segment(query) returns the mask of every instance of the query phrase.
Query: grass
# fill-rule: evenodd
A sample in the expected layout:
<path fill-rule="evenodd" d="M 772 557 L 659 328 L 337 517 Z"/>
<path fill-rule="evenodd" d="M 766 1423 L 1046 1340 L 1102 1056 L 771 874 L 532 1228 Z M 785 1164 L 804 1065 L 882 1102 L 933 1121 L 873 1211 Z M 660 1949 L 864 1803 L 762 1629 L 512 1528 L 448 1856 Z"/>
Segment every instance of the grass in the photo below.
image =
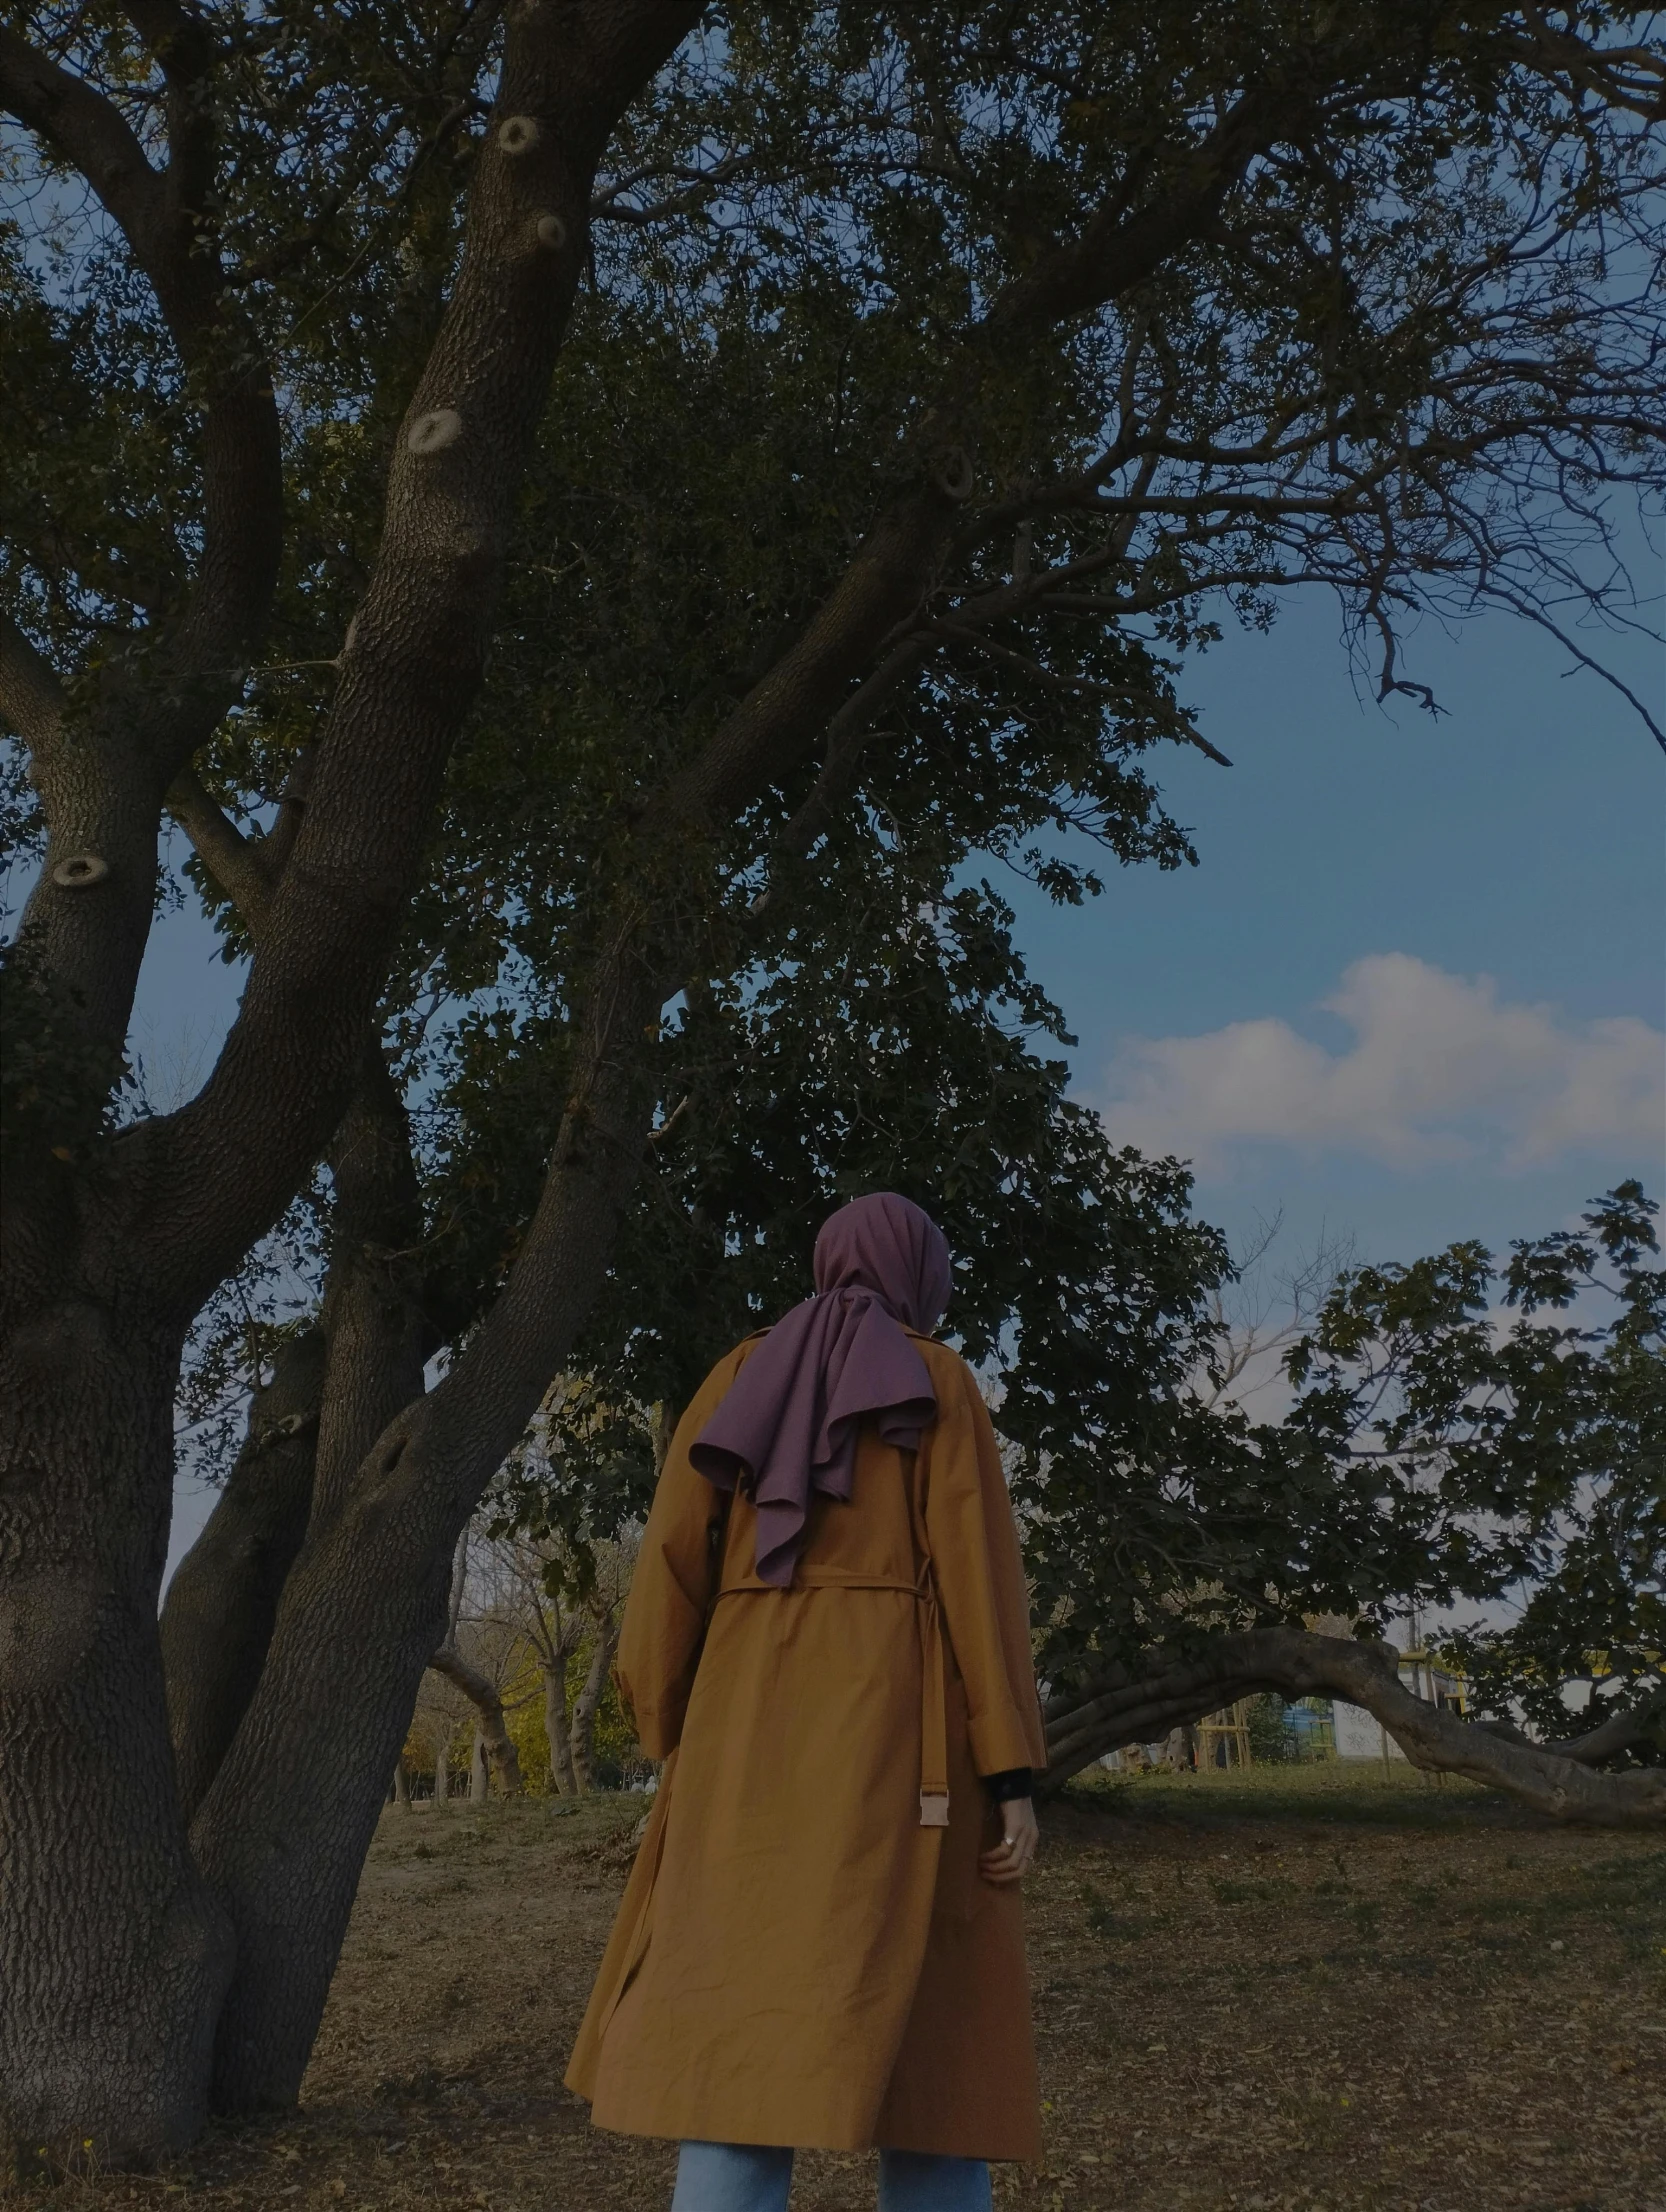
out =
<path fill-rule="evenodd" d="M 1029 1899 L 1032 1974 L 1047 2107 L 1047 2161 L 997 2174 L 997 2206 L 1115 2212 L 1666 2212 L 1666 1844 L 1658 1837 L 1556 1829 L 1464 1784 L 1336 1766 L 1180 1778 L 1096 1779 L 1051 1809 Z M 387 1813 L 376 1840 L 298 2115 L 214 2134 L 179 2168 L 150 2177 L 77 2180 L 38 2193 L 44 2212 L 155 2212 L 187 2195 L 210 2212 L 655 2212 L 669 2202 L 673 2147 L 600 2135 L 558 2082 L 627 1867 L 641 1798 L 598 1797 L 575 1808 L 541 1802 Z M 873 2205 L 870 2159 L 801 2160 L 794 2212 L 850 2212 Z"/>

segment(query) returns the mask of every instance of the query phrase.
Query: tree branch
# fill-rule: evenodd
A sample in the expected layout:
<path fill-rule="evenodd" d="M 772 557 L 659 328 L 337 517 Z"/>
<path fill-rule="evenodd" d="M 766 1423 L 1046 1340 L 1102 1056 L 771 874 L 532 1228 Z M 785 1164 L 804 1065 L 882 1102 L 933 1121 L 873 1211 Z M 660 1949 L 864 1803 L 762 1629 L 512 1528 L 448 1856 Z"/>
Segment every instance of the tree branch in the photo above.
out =
<path fill-rule="evenodd" d="M 150 283 L 182 362 L 202 381 L 202 551 L 181 616 L 144 645 L 162 695 L 141 734 L 166 782 L 205 738 L 241 688 L 240 668 L 263 632 L 276 579 L 282 539 L 282 468 L 277 408 L 267 367 L 252 329 L 225 299 L 222 271 L 209 226 L 215 156 L 210 80 L 213 38 L 197 13 L 166 0 L 142 0 L 130 13 L 156 54 L 168 86 L 170 166 L 159 175 L 113 101 L 11 33 L 0 29 L 0 100 L 84 177 L 120 227 L 139 268 Z"/>
<path fill-rule="evenodd" d="M 11 618 L 0 611 L 0 713 L 36 755 L 53 743 L 69 706 L 66 692 L 50 665 Z"/>
<path fill-rule="evenodd" d="M 1247 1695 L 1273 1690 L 1292 1700 L 1316 1694 L 1338 1696 L 1373 1713 L 1418 1768 L 1459 1773 L 1509 1794 L 1556 1819 L 1587 1821 L 1600 1826 L 1666 1826 L 1666 1772 L 1654 1769 L 1602 1776 L 1555 1748 L 1515 1744 L 1412 1695 L 1399 1681 L 1397 1656 L 1387 1647 L 1281 1627 L 1213 1637 L 1204 1648 L 1182 1654 L 1153 1650 L 1136 1669 L 1115 1668 L 1083 1688 L 1050 1699 L 1045 1713 L 1049 1762 L 1040 1792 L 1049 1795 L 1107 1751 L 1173 1726 L 1184 1725 Z"/>
<path fill-rule="evenodd" d="M 1634 1703 L 1622 1704 L 1597 1726 L 1573 1737 L 1538 1745 L 1512 1722 L 1486 1718 L 1472 1724 L 1510 1744 L 1523 1745 L 1586 1765 L 1598 1764 L 1652 1738 L 1666 1709 L 1666 1683 L 1648 1691 Z"/>
<path fill-rule="evenodd" d="M 489 1763 L 501 1797 L 520 1795 L 522 1782 L 516 1747 L 507 1732 L 500 1693 L 486 1676 L 464 1659 L 453 1643 L 446 1642 L 437 1649 L 428 1662 L 429 1668 L 449 1681 L 467 1697 L 477 1710 Z"/>
<path fill-rule="evenodd" d="M 212 798 L 193 769 L 185 768 L 175 779 L 167 794 L 167 808 L 187 834 L 200 859 L 237 910 L 250 937 L 258 941 L 269 917 L 272 885 L 263 864 L 260 844 L 244 836 Z"/>

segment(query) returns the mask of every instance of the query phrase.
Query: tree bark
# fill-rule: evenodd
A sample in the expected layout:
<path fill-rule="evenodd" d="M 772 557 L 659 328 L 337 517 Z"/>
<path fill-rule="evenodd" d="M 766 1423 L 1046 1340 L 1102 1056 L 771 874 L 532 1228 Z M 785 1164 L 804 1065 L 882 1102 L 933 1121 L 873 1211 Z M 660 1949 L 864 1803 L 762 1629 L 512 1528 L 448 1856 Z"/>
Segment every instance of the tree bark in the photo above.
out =
<path fill-rule="evenodd" d="M 447 315 L 395 453 L 381 554 L 339 689 L 306 820 L 273 896 L 238 1019 L 209 1084 L 182 1112 L 124 1130 L 80 1180 L 48 1160 L 7 1184 L 6 1583 L 0 1598 L 0 1741 L 7 1787 L 0 2052 L 8 2124 L 17 2139 L 132 2163 L 184 2145 L 202 2122 L 212 2046 L 221 2099 L 240 2106 L 294 2098 L 383 1790 L 443 1616 L 443 1567 L 463 1515 L 441 1461 L 423 1463 L 433 1507 L 387 1541 L 402 1505 L 389 1461 L 341 1450 L 355 1510 L 330 1498 L 287 1578 L 261 1683 L 195 1817 L 201 1877 L 186 1850 L 171 1757 L 156 1611 L 171 1495 L 171 1408 L 180 1344 L 191 1313 L 286 1203 L 346 1101 L 451 747 L 479 683 L 509 520 L 581 269 L 593 170 L 619 112 L 686 33 L 697 7 L 610 4 L 516 12 L 498 84 L 499 101 L 542 124 L 542 149 L 516 164 L 489 138 L 471 193 L 467 244 Z M 211 391 L 204 433 L 205 567 L 144 731 L 100 750 L 79 727 L 35 766 L 48 787 L 49 862 L 28 926 L 60 1003 L 85 1007 L 84 1028 L 114 1062 L 142 956 L 163 793 L 239 688 L 226 674 L 265 616 L 281 509 L 276 413 L 263 371 L 239 361 L 224 422 Z M 218 261 L 185 235 L 177 267 L 147 259 L 145 226 L 160 183 L 114 106 L 5 34 L 8 97 L 109 196 L 161 298 Z M 262 512 L 240 512 L 235 433 L 259 415 Z M 437 458 L 416 433 L 464 397 L 465 433 Z M 89 887 L 59 888 L 52 869 L 80 851 L 107 869 Z M 552 257 L 536 239 L 544 208 L 564 224 L 565 247 Z M 170 124 L 214 111 L 205 96 L 170 114 Z"/>
<path fill-rule="evenodd" d="M 230 1744 L 259 1678 L 284 1582 L 300 1548 L 311 1507 L 319 1409 L 328 1349 L 323 1331 L 314 1328 L 281 1344 L 270 1383 L 251 1400 L 245 1443 L 205 1528 L 177 1569 L 167 1591 L 159 1627 L 171 1735 L 183 1817 L 191 1819 Z"/>
<path fill-rule="evenodd" d="M 1550 1817 L 1608 1826 L 1666 1827 L 1666 1771 L 1650 1769 L 1603 1775 L 1553 1750 L 1510 1742 L 1414 1696 L 1399 1681 L 1397 1656 L 1386 1646 L 1281 1627 L 1216 1637 L 1199 1649 L 1170 1653 L 1157 1648 L 1135 1668 L 1114 1668 L 1081 1688 L 1050 1699 L 1046 1712 L 1049 1764 L 1037 1794 L 1049 1795 L 1107 1751 L 1191 1723 L 1242 1697 L 1272 1690 L 1292 1700 L 1311 1695 L 1336 1695 L 1373 1713 L 1414 1765 L 1428 1770 L 1456 1772 L 1506 1792 Z"/>
<path fill-rule="evenodd" d="M 444 1644 L 436 1651 L 428 1664 L 461 1690 L 476 1707 L 478 1741 L 502 1797 L 518 1795 L 523 1787 L 517 1750 L 506 1729 L 501 1698 L 497 1689 L 484 1674 L 464 1661 L 453 1644 Z"/>
<path fill-rule="evenodd" d="M 545 1664 L 543 1670 L 545 1730 L 550 1760 L 550 1785 L 553 1794 L 574 1798 L 581 1793 L 573 1757 L 567 1709 L 568 1659 L 564 1651 L 554 1664 Z"/>
<path fill-rule="evenodd" d="M 208 2056 L 233 1957 L 231 1923 L 188 1853 L 173 1769 L 156 1619 L 174 1472 L 170 1413 L 178 1341 L 97 1300 L 58 1298 L 13 1323 L 0 1356 L 0 2000 L 0 2132 L 14 2155 L 55 2164 L 146 2164 L 191 2142 L 205 2118 Z"/>
<path fill-rule="evenodd" d="M 435 1769 L 433 1803 L 436 1809 L 448 1806 L 450 1793 L 450 1779 L 449 1764 L 453 1738 L 448 1734 L 437 1732 L 435 1739 Z"/>
<path fill-rule="evenodd" d="M 318 1328 L 283 1343 L 276 1356 L 272 1384 L 251 1403 L 247 1441 L 210 1521 L 176 1572 L 167 1594 L 161 1628 L 171 1727 L 185 1819 L 193 1818 L 239 1726 L 264 1665 L 281 1591 L 310 1523 L 327 1520 L 365 1453 L 394 1414 L 422 1392 L 424 1362 L 432 1340 L 416 1258 L 422 1235 L 420 1200 L 404 1110 L 378 1047 L 364 1054 L 359 1085 L 330 1149 L 334 1193 L 331 1260 Z"/>
<path fill-rule="evenodd" d="M 1509 1743 L 1528 1746 L 1585 1765 L 1599 1764 L 1647 1742 L 1658 1746 L 1662 1723 L 1666 1718 L 1666 1684 L 1644 1692 L 1642 1696 L 1609 1712 L 1607 1718 L 1582 1734 L 1536 1746 L 1526 1734 L 1509 1723 L 1485 1719 L 1472 1725 Z"/>
<path fill-rule="evenodd" d="M 474 1727 L 471 1750 L 469 1795 L 471 1803 L 482 1804 L 487 1802 L 489 1791 L 484 1732 L 478 1720 Z"/>
<path fill-rule="evenodd" d="M 378 1042 L 370 1042 L 362 1057 L 359 1081 L 328 1153 L 333 1182 L 330 1266 L 320 1318 L 330 1349 L 320 1402 L 316 1461 L 309 1528 L 318 1530 L 336 1514 L 368 1451 L 392 1419 L 423 1392 L 425 1362 L 438 1341 L 427 1312 L 420 1187 L 405 1109 Z"/>
<path fill-rule="evenodd" d="M 393 1784 L 393 1798 L 396 1805 L 408 1812 L 411 1804 L 409 1781 L 405 1766 L 403 1754 L 395 1764 Z"/>

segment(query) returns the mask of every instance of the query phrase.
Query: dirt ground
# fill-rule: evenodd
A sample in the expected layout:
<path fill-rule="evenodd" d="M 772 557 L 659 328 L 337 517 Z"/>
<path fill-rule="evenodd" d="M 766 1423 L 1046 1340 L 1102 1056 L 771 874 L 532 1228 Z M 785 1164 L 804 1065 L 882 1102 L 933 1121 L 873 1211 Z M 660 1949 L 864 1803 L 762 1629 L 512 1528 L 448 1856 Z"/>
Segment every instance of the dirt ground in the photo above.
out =
<path fill-rule="evenodd" d="M 1106 1783 L 1052 1809 L 1029 1894 L 1032 1966 L 1048 2121 L 1046 2165 L 997 2171 L 997 2206 L 1164 2212 L 1666 2212 L 1666 1839 L 1558 1830 L 1465 1785 L 1325 1767 Z M 597 2133 L 558 2081 L 622 1884 L 643 1799 L 613 1796 L 570 1807 L 545 1801 L 386 1812 L 376 1840 L 298 2116 L 212 2135 L 184 2166 L 152 2177 L 78 2180 L 39 2193 L 43 2212 L 108 2211 L 186 2194 L 216 2212 L 603 2212 L 668 2204 L 674 2148 Z M 794 2212 L 852 2212 L 873 2205 L 872 2161 L 815 2154 L 799 2161 Z"/>

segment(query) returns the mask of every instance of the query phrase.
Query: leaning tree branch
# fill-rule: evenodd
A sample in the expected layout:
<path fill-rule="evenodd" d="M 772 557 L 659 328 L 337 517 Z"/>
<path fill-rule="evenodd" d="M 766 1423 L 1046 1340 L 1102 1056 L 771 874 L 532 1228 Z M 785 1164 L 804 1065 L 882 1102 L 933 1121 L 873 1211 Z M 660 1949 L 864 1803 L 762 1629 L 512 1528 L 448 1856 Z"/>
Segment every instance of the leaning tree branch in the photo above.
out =
<path fill-rule="evenodd" d="M 1595 1764 L 1629 1750 L 1657 1735 L 1660 1720 L 1666 1716 L 1666 1683 L 1657 1684 L 1636 1701 L 1611 1712 L 1604 1721 L 1575 1737 L 1559 1740 L 1541 1748 L 1583 1764 Z"/>
<path fill-rule="evenodd" d="M 95 192 L 122 231 L 200 399 L 200 551 L 177 617 L 134 632 L 88 682 L 72 746 L 47 727 L 34 751 L 33 775 L 47 829 L 46 863 L 29 896 L 20 927 L 102 1065 L 114 1068 L 125 1037 L 150 924 L 164 790 L 232 705 L 269 615 L 283 540 L 281 435 L 270 374 L 253 330 L 225 303 L 212 220 L 215 143 L 209 37 L 194 12 L 160 0 L 140 8 L 159 44 L 176 141 L 166 174 L 158 174 L 116 104 L 8 30 L 0 29 L 0 100 Z"/>
<path fill-rule="evenodd" d="M 501 1797 L 519 1796 L 523 1784 L 516 1748 L 506 1729 L 501 1695 L 486 1675 L 466 1661 L 451 1642 L 441 1644 L 428 1661 L 429 1668 L 451 1682 L 475 1705 L 488 1760 Z"/>
<path fill-rule="evenodd" d="M 1654 1769 L 1602 1775 L 1554 1748 L 1512 1743 L 1410 1694 L 1399 1680 L 1397 1655 L 1388 1647 L 1283 1627 L 1218 1636 L 1184 1653 L 1153 1649 L 1136 1667 L 1111 1669 L 1082 1688 L 1051 1699 L 1045 1713 L 1049 1763 L 1038 1790 L 1048 1796 L 1106 1752 L 1195 1721 L 1245 1696 L 1271 1691 L 1293 1701 L 1313 1694 L 1339 1697 L 1372 1713 L 1420 1769 L 1455 1772 L 1505 1792 L 1553 1818 L 1610 1826 L 1666 1827 L 1666 1772 Z"/>

